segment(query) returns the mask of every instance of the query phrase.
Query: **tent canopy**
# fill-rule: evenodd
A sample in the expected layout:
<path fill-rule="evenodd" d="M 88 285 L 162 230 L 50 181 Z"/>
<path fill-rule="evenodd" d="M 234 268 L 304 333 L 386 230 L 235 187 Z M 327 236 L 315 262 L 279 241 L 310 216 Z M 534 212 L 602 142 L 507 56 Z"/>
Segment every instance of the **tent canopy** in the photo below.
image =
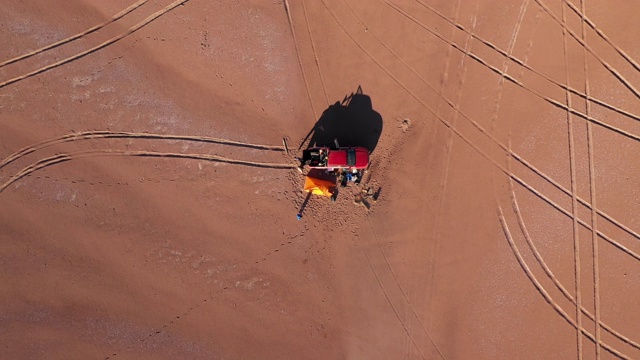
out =
<path fill-rule="evenodd" d="M 335 183 L 331 181 L 319 179 L 307 176 L 305 179 L 304 190 L 313 194 L 317 195 L 321 195 L 331 197 L 333 194 L 335 187 Z"/>

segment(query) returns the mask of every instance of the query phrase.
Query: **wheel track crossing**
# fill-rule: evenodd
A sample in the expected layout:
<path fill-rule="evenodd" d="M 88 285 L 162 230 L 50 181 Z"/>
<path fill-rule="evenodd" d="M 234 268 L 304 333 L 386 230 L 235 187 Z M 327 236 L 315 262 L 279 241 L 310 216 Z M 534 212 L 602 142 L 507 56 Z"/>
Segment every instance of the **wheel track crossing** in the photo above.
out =
<path fill-rule="evenodd" d="M 343 30 L 354 42 L 360 49 L 369 55 L 369 57 L 391 77 L 400 85 L 411 95 L 413 95 L 413 93 L 403 84 L 392 74 L 380 63 L 365 49 L 354 39 L 350 35 L 341 25 L 340 23 L 335 16 L 335 14 L 333 14 L 329 8 L 327 8 L 333 16 L 334 20 Z M 504 171 L 504 169 L 500 165 L 495 163 L 492 159 L 487 156 L 483 152 L 468 141 L 465 141 L 470 145 L 475 148 L 489 160 L 492 162 L 512 179 L 520 183 L 531 191 L 538 195 L 539 196 L 546 201 L 551 203 L 553 205 L 551 206 L 557 207 L 552 201 L 541 194 L 532 189 L 525 184 L 523 182 L 508 171 Z M 573 218 L 573 214 L 563 209 L 562 208 L 564 214 L 570 217 L 571 218 Z M 454 129 L 452 129 L 456 134 L 465 140 L 467 139 L 461 134 Z M 587 224 L 580 220 L 579 223 L 584 226 L 588 227 L 588 224 Z M 446 126 L 448 124 L 443 119 L 439 119 Z M 638 259 L 637 255 L 636 255 L 631 252 L 632 255 L 637 259 Z M 422 103 L 424 103 L 419 98 L 415 100 L 417 100 Z M 602 236 L 606 239 L 607 239 L 607 236 Z M 325 3 L 323 1 L 323 4 L 327 7 Z M 608 241 L 612 241 L 612 239 L 608 239 Z M 571 194 L 569 191 L 565 191 L 570 194 Z M 428 106 L 424 106 L 427 107 L 428 109 Z M 414 98 L 416 97 L 415 95 Z"/>
<path fill-rule="evenodd" d="M 598 54 L 579 36 L 567 26 L 564 25 L 561 19 L 546 6 L 545 3 L 540 0 L 534 0 L 544 11 L 548 13 L 551 18 L 561 26 L 587 51 L 602 65 L 613 75 L 638 98 L 640 99 L 640 92 L 631 84 L 629 80 L 624 77 L 620 72 L 615 69 Z"/>
<path fill-rule="evenodd" d="M 609 110 L 613 111 L 636 121 L 640 121 L 640 116 L 615 106 L 600 99 L 589 96 L 582 92 L 558 81 L 528 65 L 527 62 L 514 56 L 496 45 L 466 28 L 461 24 L 446 16 L 431 6 L 419 0 L 414 0 L 418 3 L 434 14 L 461 31 L 471 35 L 474 40 L 479 42 L 518 65 L 558 87 L 588 101 L 593 102 Z M 437 36 L 443 41 L 454 43 L 448 40 L 443 37 Z M 541 8 L 542 12 L 545 10 Z"/>
<path fill-rule="evenodd" d="M 448 122 L 434 112 L 435 111 L 403 83 L 366 49 L 360 45 L 342 25 L 334 14 L 323 1 L 323 5 L 329 10 L 329 12 L 336 23 L 354 43 L 362 51 L 382 70 L 419 103 L 433 115 L 445 126 L 450 129 L 465 142 L 481 154 L 486 159 L 508 176 L 512 178 L 553 207 L 560 211 L 565 215 L 572 219 L 572 214 L 515 175 L 509 173 L 505 167 L 497 162 L 484 151 L 474 144 L 458 130 L 449 126 Z M 571 197 L 571 192 L 513 152 L 509 154 L 536 174 L 546 180 L 567 195 Z M 631 250 L 599 231 L 599 235 L 606 240 L 628 255 L 640 261 L 640 256 Z M 634 237 L 640 240 L 640 235 L 603 212 L 598 210 L 598 214 Z M 496 139 L 481 126 L 461 111 L 462 115 L 471 122 L 479 130 L 491 139 L 494 143 L 507 152 L 509 152 L 508 147 Z M 591 209 L 590 203 L 578 197 L 578 201 L 585 206 Z M 590 229 L 592 228 L 583 221 L 579 220 L 580 224 Z M 505 74 L 505 78 L 510 79 L 511 77 Z M 567 109 L 566 105 L 560 104 L 562 106 Z"/>
<path fill-rule="evenodd" d="M 576 306 L 576 301 L 573 297 L 558 280 L 554 275 L 543 259 L 532 240 L 526 227 L 516 198 L 513 179 L 509 178 L 509 184 L 512 206 L 521 231 L 531 251 L 545 273 L 552 281 L 557 288 L 561 291 L 562 295 Z M 599 356 L 600 342 L 600 325 L 608 332 L 623 342 L 640 350 L 640 345 L 621 334 L 609 326 L 601 322 L 599 315 L 593 315 L 583 306 L 579 306 L 580 311 L 585 314 L 588 318 L 594 322 L 596 328 L 595 339 L 597 356 Z M 507 159 L 508 172 L 513 173 L 511 166 L 513 156 L 509 155 Z M 595 220 L 597 213 L 592 208 L 591 212 L 592 216 L 592 226 L 595 225 Z M 594 261 L 594 277 L 597 270 L 597 251 L 596 249 Z M 585 93 L 589 94 L 588 77 L 585 80 Z M 511 155 L 511 134 L 509 131 L 509 139 L 508 144 L 509 152 Z M 594 239 L 597 239 L 596 227 L 594 226 L 592 233 Z M 595 193 L 592 193 L 592 204 L 595 204 Z M 589 113 L 589 108 L 591 103 L 587 101 L 587 113 Z M 596 307 L 599 311 L 598 302 L 596 298 Z M 589 176 L 593 176 L 594 173 L 592 169 Z M 589 73 L 585 68 L 585 77 Z M 587 122 L 588 129 L 590 129 L 591 124 Z M 595 184 L 593 178 L 591 184 Z M 598 294 L 596 289 L 594 295 Z M 526 57 L 524 61 L 526 64 Z"/>
<path fill-rule="evenodd" d="M 538 263 L 545 273 L 564 297 L 576 306 L 576 299 L 571 294 L 560 282 L 546 263 L 534 243 L 524 221 L 515 192 L 515 188 L 513 180 L 509 178 L 509 184 L 511 204 L 520 229 L 527 244 Z M 612 335 L 621 341 L 630 345 L 640 350 L 640 344 L 628 338 L 600 320 L 600 318 L 589 312 L 584 306 L 580 306 L 580 311 L 596 324 L 597 328 L 600 326 Z M 509 156 L 508 161 L 508 166 L 511 166 L 511 159 Z M 600 343 L 599 337 L 596 343 Z"/>
<path fill-rule="evenodd" d="M 526 263 L 514 241 L 505 218 L 504 213 L 500 204 L 496 202 L 497 213 L 500 224 L 511 249 L 521 267 L 536 289 L 563 319 L 572 326 L 580 331 L 581 333 L 592 341 L 596 341 L 594 335 L 585 329 L 578 328 L 576 321 L 569 316 L 551 297 L 534 275 Z M 614 348 L 605 343 L 601 343 L 602 347 L 604 348 L 612 354 L 623 359 L 630 359 L 629 357 L 623 354 Z"/>
<path fill-rule="evenodd" d="M 570 8 L 581 18 L 582 22 L 582 36 L 581 38 L 584 43 L 586 43 L 586 28 L 584 28 L 585 23 L 590 27 L 606 42 L 617 52 L 630 64 L 638 71 L 640 71 L 640 65 L 619 46 L 614 43 L 602 30 L 585 15 L 586 14 L 584 2 L 585 1 L 581 0 L 581 9 L 579 9 L 573 4 L 570 1 L 564 0 L 564 3 Z"/>
<path fill-rule="evenodd" d="M 629 132 L 587 115 L 577 110 L 570 108 L 563 103 L 547 96 L 534 89 L 527 86 L 523 83 L 510 75 L 503 72 L 475 54 L 465 51 L 461 46 L 454 42 L 445 39 L 442 35 L 425 25 L 414 17 L 387 0 L 381 0 L 399 13 L 412 21 L 424 29 L 461 52 L 465 54 L 496 74 L 503 77 L 514 84 L 526 91 L 564 111 L 569 111 L 573 114 L 617 133 L 640 142 L 640 135 Z"/>
<path fill-rule="evenodd" d="M 552 179 L 515 153 L 511 151 L 502 143 L 489 133 L 480 125 L 469 116 L 458 109 L 462 116 L 469 121 L 477 129 L 490 138 L 492 142 L 499 146 L 503 150 L 508 152 L 521 163 L 539 176 L 543 178 L 555 187 L 570 197 L 572 193 L 567 189 Z M 598 214 L 636 238 L 640 240 L 640 235 L 603 212 L 598 210 Z M 559 104 L 559 107 L 578 115 L 586 120 L 590 122 L 591 117 L 569 108 L 565 105 L 552 99 L 552 105 Z M 599 124 L 597 119 L 595 123 L 618 133 L 626 133 L 622 130 L 617 128 L 612 128 L 607 124 Z M 515 80 L 512 77 L 489 65 L 490 68 L 495 69 L 496 72 L 503 75 L 506 80 Z M 583 205 L 591 209 L 590 204 L 578 196 L 578 201 Z M 452 108 L 457 109 L 454 103 L 447 98 L 443 98 Z M 404 84 L 399 83 L 407 92 L 415 98 L 414 94 L 406 89 Z M 625 134 L 638 140 L 638 136 L 630 133 Z M 426 81 L 415 72 L 414 72 L 422 81 Z M 459 46 L 455 43 L 451 43 L 452 46 Z M 478 59 L 474 54 L 471 58 Z M 389 1 L 383 0 L 386 4 Z M 424 24 L 418 23 L 424 27 Z M 378 64 L 377 60 L 373 61 Z"/>

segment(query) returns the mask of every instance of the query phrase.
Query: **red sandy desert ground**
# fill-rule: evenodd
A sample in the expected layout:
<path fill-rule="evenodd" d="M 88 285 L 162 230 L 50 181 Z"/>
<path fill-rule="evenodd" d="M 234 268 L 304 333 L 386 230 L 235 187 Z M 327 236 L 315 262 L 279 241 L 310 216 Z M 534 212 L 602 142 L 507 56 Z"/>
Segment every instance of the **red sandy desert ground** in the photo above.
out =
<path fill-rule="evenodd" d="M 640 51 L 637 45 L 639 3 L 617 0 L 439 1 L 435 0 L 145 1 L 58 0 L 27 2 L 7 0 L 0 11 L 0 156 L 0 341 L 2 359 L 640 359 L 640 313 L 638 309 L 640 250 Z M 300 221 L 295 216 L 303 201 L 303 177 L 291 166 L 295 161 L 280 149 L 283 136 L 294 153 L 327 108 L 354 95 L 372 101 L 368 114 L 383 118 L 375 138 L 371 167 L 361 186 L 383 189 L 369 211 L 351 202 L 359 187 L 343 189 L 335 203 L 319 197 L 311 198 Z M 219 139 L 257 146 L 221 143 Z"/>

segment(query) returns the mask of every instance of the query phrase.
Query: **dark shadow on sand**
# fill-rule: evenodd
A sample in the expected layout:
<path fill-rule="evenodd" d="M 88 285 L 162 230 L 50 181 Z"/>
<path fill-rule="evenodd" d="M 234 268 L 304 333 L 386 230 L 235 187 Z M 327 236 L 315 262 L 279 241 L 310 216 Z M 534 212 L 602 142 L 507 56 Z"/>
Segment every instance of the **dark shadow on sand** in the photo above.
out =
<path fill-rule="evenodd" d="M 337 102 L 325 110 L 320 118 L 301 143 L 299 149 L 306 145 L 307 148 L 318 147 L 335 147 L 334 140 L 335 138 L 341 147 L 366 147 L 371 154 L 377 146 L 383 127 L 383 120 L 380 114 L 373 110 L 371 98 L 362 92 L 360 85 L 356 92 L 346 96 L 341 102 Z"/>

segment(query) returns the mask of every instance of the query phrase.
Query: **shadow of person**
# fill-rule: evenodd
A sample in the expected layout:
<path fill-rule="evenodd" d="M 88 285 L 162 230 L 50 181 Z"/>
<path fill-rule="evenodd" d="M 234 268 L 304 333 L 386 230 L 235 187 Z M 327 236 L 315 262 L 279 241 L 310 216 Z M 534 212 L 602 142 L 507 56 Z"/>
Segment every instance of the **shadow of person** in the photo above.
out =
<path fill-rule="evenodd" d="M 337 140 L 341 147 L 364 147 L 368 149 L 371 154 L 374 151 L 378 143 L 383 127 L 383 120 L 380 114 L 373 110 L 371 99 L 368 95 L 362 93 L 361 86 L 357 91 L 345 97 L 342 102 L 337 102 L 330 106 L 326 109 L 300 145 L 301 149 L 309 138 L 307 148 L 318 147 L 334 147 L 334 139 Z"/>

